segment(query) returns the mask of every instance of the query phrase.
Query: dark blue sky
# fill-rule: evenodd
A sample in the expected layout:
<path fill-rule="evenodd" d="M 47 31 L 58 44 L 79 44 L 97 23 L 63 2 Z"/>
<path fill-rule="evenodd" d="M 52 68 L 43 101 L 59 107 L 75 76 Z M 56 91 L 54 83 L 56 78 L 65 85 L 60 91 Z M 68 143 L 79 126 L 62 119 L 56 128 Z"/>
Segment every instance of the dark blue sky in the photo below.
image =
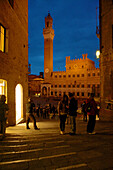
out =
<path fill-rule="evenodd" d="M 43 28 L 45 28 L 45 18 L 48 14 L 48 11 L 50 11 L 50 14 L 53 19 L 53 27 L 55 34 L 55 36 L 53 42 L 53 69 L 54 71 L 65 70 L 65 57 L 70 55 L 71 59 L 73 59 L 82 57 L 82 54 L 88 53 L 88 58 L 92 59 L 96 63 L 96 67 L 99 67 L 99 61 L 94 58 L 96 58 L 95 53 L 97 49 L 98 47 L 99 49 L 99 41 L 97 37 L 96 36 L 96 9 L 99 5 L 99 0 L 28 0 L 29 2 L 29 11 L 28 9 L 29 17 L 29 22 L 28 26 L 29 30 L 29 62 L 31 65 L 31 73 L 34 74 L 39 74 L 39 72 L 43 72 L 44 70 L 44 47 Z"/>

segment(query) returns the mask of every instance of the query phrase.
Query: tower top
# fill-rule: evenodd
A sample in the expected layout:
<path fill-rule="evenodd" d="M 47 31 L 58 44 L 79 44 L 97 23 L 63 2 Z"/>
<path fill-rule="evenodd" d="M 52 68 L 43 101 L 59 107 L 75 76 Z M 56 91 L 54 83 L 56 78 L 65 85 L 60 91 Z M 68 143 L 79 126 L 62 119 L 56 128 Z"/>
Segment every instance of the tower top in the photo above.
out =
<path fill-rule="evenodd" d="M 53 22 L 53 20 L 51 16 L 49 11 L 48 10 L 48 15 L 49 16 L 45 17 L 45 28 L 52 28 Z"/>
<path fill-rule="evenodd" d="M 47 17 L 44 18 L 47 19 L 54 21 L 53 20 L 50 14 L 50 11 L 48 11 L 48 13 Z"/>
<path fill-rule="evenodd" d="M 48 11 L 48 16 L 50 16 L 50 11 Z"/>

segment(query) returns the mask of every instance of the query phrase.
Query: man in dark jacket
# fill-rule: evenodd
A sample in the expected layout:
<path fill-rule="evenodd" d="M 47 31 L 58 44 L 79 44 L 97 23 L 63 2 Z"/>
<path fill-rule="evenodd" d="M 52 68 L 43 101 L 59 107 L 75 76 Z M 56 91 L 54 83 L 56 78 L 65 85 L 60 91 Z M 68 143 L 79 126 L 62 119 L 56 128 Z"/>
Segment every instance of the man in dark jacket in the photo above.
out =
<path fill-rule="evenodd" d="M 75 99 L 72 92 L 71 94 L 70 92 L 69 96 L 70 100 L 69 107 L 69 113 L 71 121 L 71 130 L 70 135 L 75 135 L 76 131 L 76 121 L 77 113 L 78 105 L 78 101 L 76 100 Z"/>
<path fill-rule="evenodd" d="M 33 112 L 35 105 L 29 97 L 28 99 L 28 103 L 26 105 L 26 128 L 28 129 L 30 129 L 29 126 L 29 124 L 31 118 L 34 124 L 34 128 L 35 130 L 39 130 L 39 129 L 36 125 L 36 120 L 33 114 Z"/>

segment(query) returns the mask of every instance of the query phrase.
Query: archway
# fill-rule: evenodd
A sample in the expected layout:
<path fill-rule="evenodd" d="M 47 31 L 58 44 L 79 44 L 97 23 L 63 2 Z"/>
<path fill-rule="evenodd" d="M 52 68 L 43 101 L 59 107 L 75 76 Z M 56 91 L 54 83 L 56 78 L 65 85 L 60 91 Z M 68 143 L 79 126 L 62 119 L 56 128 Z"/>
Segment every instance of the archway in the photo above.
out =
<path fill-rule="evenodd" d="M 42 94 L 43 96 L 47 96 L 47 87 L 44 86 L 42 89 Z"/>
<path fill-rule="evenodd" d="M 16 105 L 16 124 L 19 123 L 19 120 L 20 122 L 23 116 L 23 88 L 21 84 L 17 84 L 16 89 L 15 87 L 15 91 L 16 97 L 15 95 Z"/>

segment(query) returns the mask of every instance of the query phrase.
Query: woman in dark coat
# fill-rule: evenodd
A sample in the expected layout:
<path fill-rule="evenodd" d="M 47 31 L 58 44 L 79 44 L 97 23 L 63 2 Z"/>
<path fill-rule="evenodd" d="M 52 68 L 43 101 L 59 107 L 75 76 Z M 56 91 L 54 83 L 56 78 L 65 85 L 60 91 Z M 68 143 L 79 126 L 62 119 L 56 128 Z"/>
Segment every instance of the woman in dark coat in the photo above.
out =
<path fill-rule="evenodd" d="M 58 107 L 58 112 L 60 119 L 60 131 L 61 129 L 60 133 L 62 136 L 65 132 L 65 123 L 67 115 L 68 99 L 67 95 L 64 95 L 62 100 L 59 102 Z"/>
<path fill-rule="evenodd" d="M 96 121 L 97 107 L 97 105 L 94 99 L 94 95 L 92 92 L 91 95 L 89 99 L 87 101 L 86 109 L 88 116 L 89 114 L 89 119 L 87 127 L 87 130 L 88 134 L 95 134 L 94 130 Z"/>

